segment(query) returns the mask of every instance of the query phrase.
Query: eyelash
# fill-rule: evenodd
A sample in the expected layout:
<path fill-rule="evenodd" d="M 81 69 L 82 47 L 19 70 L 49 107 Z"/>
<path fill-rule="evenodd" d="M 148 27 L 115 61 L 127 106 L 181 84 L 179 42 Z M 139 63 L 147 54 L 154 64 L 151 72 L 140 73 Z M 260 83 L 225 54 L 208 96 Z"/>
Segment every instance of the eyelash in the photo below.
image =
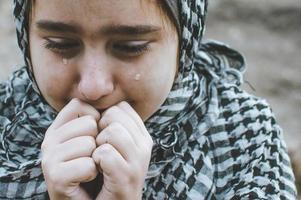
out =
<path fill-rule="evenodd" d="M 133 56 L 137 56 L 143 54 L 145 52 L 149 51 L 150 47 L 149 42 L 137 42 L 141 44 L 131 45 L 124 43 L 117 43 L 112 45 L 113 49 L 118 53 L 124 55 L 129 55 L 130 57 Z"/>
<path fill-rule="evenodd" d="M 63 50 L 65 50 L 73 48 L 76 46 L 78 46 L 71 43 L 61 42 L 56 42 L 49 40 L 45 43 L 45 47 L 48 49 Z"/>
<path fill-rule="evenodd" d="M 61 39 L 62 40 L 61 42 L 57 42 L 50 39 L 46 39 L 46 42 L 44 43 L 44 47 L 58 54 L 64 56 L 62 57 L 70 58 L 74 56 L 80 45 L 75 41 L 69 41 Z"/>
<path fill-rule="evenodd" d="M 141 55 L 146 52 L 150 50 L 150 46 L 148 41 L 142 42 L 144 41 L 135 41 L 139 44 L 131 45 L 128 44 L 130 43 L 134 43 L 136 42 L 134 41 L 132 42 L 127 42 L 113 43 L 111 46 L 113 53 L 115 53 L 119 56 L 124 57 L 133 57 Z M 61 42 L 57 42 L 50 39 L 46 39 L 46 41 L 44 45 L 45 47 L 46 48 L 52 51 L 65 57 L 72 58 L 70 57 L 75 56 L 77 51 L 80 46 L 79 42 L 73 41 L 69 41 L 67 42 L 62 39 L 62 41 Z"/>

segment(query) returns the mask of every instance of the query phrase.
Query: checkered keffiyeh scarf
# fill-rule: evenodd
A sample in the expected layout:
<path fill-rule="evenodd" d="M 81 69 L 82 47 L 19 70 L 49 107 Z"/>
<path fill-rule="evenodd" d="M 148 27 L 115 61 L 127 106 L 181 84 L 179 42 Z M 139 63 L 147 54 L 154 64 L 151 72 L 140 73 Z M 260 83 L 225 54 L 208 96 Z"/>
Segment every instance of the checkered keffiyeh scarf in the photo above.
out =
<path fill-rule="evenodd" d="M 276 122 L 273 114 L 267 103 L 263 100 L 248 94 L 238 87 L 242 82 L 242 73 L 244 69 L 244 59 L 239 53 L 225 45 L 213 42 L 201 43 L 204 27 L 207 4 L 207 0 L 177 0 L 179 9 L 181 37 L 179 74 L 167 99 L 160 108 L 145 124 L 153 138 L 155 144 L 143 192 L 143 199 L 193 199 L 296 199 L 296 191 L 294 178 L 285 144 L 282 137 L 282 131 Z M 48 105 L 40 94 L 32 73 L 29 55 L 28 37 L 27 0 L 15 0 L 14 16 L 16 20 L 19 45 L 24 55 L 26 66 L 15 72 L 7 82 L 0 84 L 0 199 L 48 199 L 47 191 L 40 165 L 40 148 L 45 132 L 56 116 L 56 112 Z"/>

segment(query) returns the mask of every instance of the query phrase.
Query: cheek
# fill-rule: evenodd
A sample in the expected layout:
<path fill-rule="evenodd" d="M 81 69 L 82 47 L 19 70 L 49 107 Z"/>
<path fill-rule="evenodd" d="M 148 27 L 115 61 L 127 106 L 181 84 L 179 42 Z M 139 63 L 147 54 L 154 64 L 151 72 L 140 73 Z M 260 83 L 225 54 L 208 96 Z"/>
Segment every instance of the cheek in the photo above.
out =
<path fill-rule="evenodd" d="M 156 104 L 161 103 L 167 96 L 170 90 L 173 83 L 176 70 L 176 58 L 169 57 L 167 60 L 166 57 L 161 55 L 161 53 L 156 53 L 149 57 L 149 58 L 138 64 L 135 71 L 131 72 L 127 79 L 122 84 L 126 89 L 128 93 L 133 99 L 150 103 L 154 103 Z M 139 80 L 135 79 L 139 76 Z"/>
<path fill-rule="evenodd" d="M 46 50 L 42 45 L 38 45 L 31 48 L 31 57 L 33 68 L 35 78 L 38 84 L 38 86 L 46 100 L 49 98 L 56 100 L 62 99 L 66 97 L 71 90 L 73 84 L 76 80 L 76 74 L 72 67 L 68 65 L 64 65 L 63 60 L 54 55 Z"/>
<path fill-rule="evenodd" d="M 48 72 L 46 74 L 45 72 L 42 82 L 45 86 L 45 94 L 56 97 L 57 98 L 62 98 L 62 96 L 66 96 L 70 90 L 69 90 L 72 85 L 72 77 L 71 73 L 68 72 L 68 70 L 58 70 L 54 63 L 50 63 L 52 64 L 51 69 L 48 68 L 48 64 L 47 66 L 48 70 L 44 70 Z"/>
<path fill-rule="evenodd" d="M 50 96 L 54 98 L 61 99 L 68 98 L 73 90 L 73 85 L 77 84 L 76 83 L 76 74 L 73 72 L 76 70 L 72 70 L 72 66 L 62 66 L 62 64 L 58 64 L 56 65 L 53 62 L 49 63 L 52 68 L 48 70 L 48 74 L 44 75 L 47 81 L 47 87 L 45 93 Z"/>
<path fill-rule="evenodd" d="M 159 94 L 160 94 L 160 90 L 162 92 L 169 92 L 169 90 L 173 83 L 177 69 L 177 53 L 174 49 L 173 53 L 171 50 L 175 48 L 169 48 L 163 49 L 162 47 L 162 50 L 154 55 L 147 66 L 148 67 L 145 71 L 145 74 L 144 74 L 146 82 Z"/>

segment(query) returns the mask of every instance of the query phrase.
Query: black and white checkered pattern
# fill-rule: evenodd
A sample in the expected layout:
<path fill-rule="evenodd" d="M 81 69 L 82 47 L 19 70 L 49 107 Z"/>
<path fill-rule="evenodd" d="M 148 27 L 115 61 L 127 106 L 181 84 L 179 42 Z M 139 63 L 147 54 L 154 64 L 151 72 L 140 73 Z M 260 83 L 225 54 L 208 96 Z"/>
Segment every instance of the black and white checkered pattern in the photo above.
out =
<path fill-rule="evenodd" d="M 239 53 L 222 44 L 212 42 L 201 44 L 201 39 L 203 35 L 207 5 L 207 0 L 178 0 L 181 19 L 181 53 L 179 74 L 167 99 L 160 108 L 145 124 L 155 142 L 152 157 L 143 192 L 143 199 L 182 199 L 296 199 L 296 191 L 294 178 L 285 144 L 282 137 L 282 130 L 277 124 L 271 110 L 266 102 L 243 91 L 238 87 L 242 82 L 242 72 L 244 68 L 244 60 Z M 27 66 L 15 72 L 10 80 L 0 85 L 0 199 L 47 199 L 47 191 L 40 166 L 40 145 L 43 140 L 43 135 L 47 128 L 52 122 L 56 114 L 40 95 L 32 76 L 28 47 L 28 37 L 27 0 L 14 0 L 15 4 L 14 14 L 16 18 L 17 30 L 20 48 L 23 52 Z"/>

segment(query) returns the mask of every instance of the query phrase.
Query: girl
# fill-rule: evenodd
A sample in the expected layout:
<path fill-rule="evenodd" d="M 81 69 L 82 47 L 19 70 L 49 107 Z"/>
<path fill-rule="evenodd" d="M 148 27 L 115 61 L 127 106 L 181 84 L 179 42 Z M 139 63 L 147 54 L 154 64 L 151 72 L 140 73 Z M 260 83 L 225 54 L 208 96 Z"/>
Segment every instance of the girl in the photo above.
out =
<path fill-rule="evenodd" d="M 193 199 L 296 199 L 294 179 L 282 134 L 268 105 L 264 100 L 248 94 L 239 88 L 244 70 L 244 60 L 239 53 L 221 44 L 213 43 L 201 43 L 204 27 L 207 4 L 206 0 L 164 0 L 160 1 L 146 0 L 89 0 L 53 0 L 49 1 L 15 0 L 14 14 L 16 19 L 19 45 L 24 54 L 26 66 L 15 72 L 9 81 L 0 85 L 0 133 L 1 139 L 0 198 L 6 199 Z"/>

